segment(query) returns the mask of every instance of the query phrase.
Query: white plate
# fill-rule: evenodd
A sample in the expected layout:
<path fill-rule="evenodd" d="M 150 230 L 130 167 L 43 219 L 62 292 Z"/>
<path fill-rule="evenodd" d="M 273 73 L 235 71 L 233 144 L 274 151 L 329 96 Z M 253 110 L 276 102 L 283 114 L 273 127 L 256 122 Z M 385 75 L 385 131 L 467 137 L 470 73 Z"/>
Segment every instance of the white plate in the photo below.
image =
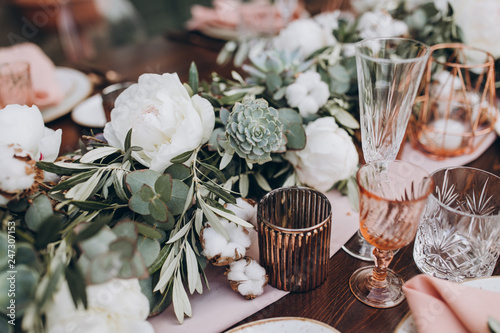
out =
<path fill-rule="evenodd" d="M 207 27 L 200 28 L 199 31 L 203 34 L 209 37 L 210 37 L 223 40 L 234 40 L 238 39 L 239 35 L 238 30 L 235 28 L 230 28 L 210 26 L 205 26 Z"/>
<path fill-rule="evenodd" d="M 103 127 L 106 123 L 106 119 L 104 111 L 102 104 L 102 98 L 100 94 L 95 94 L 82 102 L 75 107 L 72 112 L 71 116 L 73 121 L 78 124 L 83 126 L 95 128 L 99 128 Z"/>
<path fill-rule="evenodd" d="M 500 276 L 493 276 L 491 277 L 479 278 L 466 281 L 462 282 L 462 284 L 472 287 L 500 293 Z M 415 323 L 411 314 L 405 316 L 396 329 L 394 333 L 417 333 L 417 328 Z"/>
<path fill-rule="evenodd" d="M 91 92 L 93 87 L 91 82 L 87 76 L 83 73 L 73 69 L 64 67 L 56 67 L 55 74 L 59 84 L 63 92 L 64 98 L 59 104 L 41 109 L 41 112 L 45 123 L 52 121 L 69 113 L 74 107 L 88 96 Z"/>
<path fill-rule="evenodd" d="M 265 319 L 244 324 L 228 331 L 225 333 L 273 333 L 277 332 L 282 333 L 304 333 L 308 332 L 313 333 L 331 333 L 333 332 L 340 333 L 338 330 L 322 322 L 306 318 L 296 317 L 279 317 L 277 318 L 273 318 Z"/>

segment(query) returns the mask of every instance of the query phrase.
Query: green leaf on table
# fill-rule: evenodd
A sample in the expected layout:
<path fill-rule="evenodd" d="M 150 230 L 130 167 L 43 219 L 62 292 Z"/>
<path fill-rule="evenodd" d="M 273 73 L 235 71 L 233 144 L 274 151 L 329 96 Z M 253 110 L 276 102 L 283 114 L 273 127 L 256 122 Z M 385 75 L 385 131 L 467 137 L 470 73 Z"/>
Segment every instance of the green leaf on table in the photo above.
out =
<path fill-rule="evenodd" d="M 129 200 L 128 205 L 133 212 L 143 215 L 148 215 L 150 214 L 149 207 L 149 201 L 147 202 L 143 200 L 142 199 L 140 193 L 135 193 Z"/>
<path fill-rule="evenodd" d="M 138 238 L 137 247 L 143 259 L 146 266 L 148 267 L 153 264 L 160 253 L 161 248 L 158 240 L 147 237 Z"/>
<path fill-rule="evenodd" d="M 26 212 L 25 219 L 26 223 L 30 229 L 34 231 L 38 231 L 43 221 L 53 215 L 53 210 L 52 205 L 49 199 L 44 195 L 40 195 L 33 199 L 33 200 Z"/>
<path fill-rule="evenodd" d="M 148 206 L 150 213 L 151 217 L 158 221 L 165 222 L 167 221 L 168 217 L 168 208 L 166 204 L 161 200 L 157 198 L 155 198 L 149 202 L 149 206 Z"/>
<path fill-rule="evenodd" d="M 125 181 L 130 192 L 133 194 L 140 191 L 143 185 L 147 185 L 151 188 L 154 188 L 155 181 L 161 176 L 158 172 L 148 169 L 143 170 L 139 170 L 126 174 Z"/>
<path fill-rule="evenodd" d="M 120 150 L 114 147 L 98 147 L 88 152 L 80 158 L 80 162 L 83 163 L 91 163 L 95 161 L 103 158 L 118 152 Z"/>
<path fill-rule="evenodd" d="M 191 157 L 193 153 L 193 151 L 187 151 L 189 152 L 185 152 L 171 159 L 170 162 L 173 163 L 181 164 L 189 160 Z"/>
<path fill-rule="evenodd" d="M 198 94 L 199 78 L 198 71 L 195 63 L 193 62 L 192 61 L 189 70 L 189 85 L 191 88 L 194 94 Z"/>
<path fill-rule="evenodd" d="M 167 204 L 169 209 L 174 216 L 182 213 L 186 204 L 186 199 L 188 196 L 189 191 L 189 187 L 184 183 L 176 179 L 172 179 L 172 195 L 170 200 Z"/>
<path fill-rule="evenodd" d="M 100 202 L 92 201 L 71 201 L 71 204 L 83 210 L 89 211 L 93 211 L 100 210 L 112 207 L 113 205 Z"/>
<path fill-rule="evenodd" d="M 223 173 L 216 167 L 207 163 L 199 162 L 200 165 L 207 169 L 214 174 L 219 181 L 223 183 L 227 181 L 227 180 Z"/>
<path fill-rule="evenodd" d="M 132 133 L 132 129 L 131 127 L 127 133 L 126 137 L 124 141 L 124 150 L 127 151 L 131 148 L 131 141 Z"/>
<path fill-rule="evenodd" d="M 85 227 L 82 226 L 81 230 L 77 233 L 75 239 L 74 237 L 74 242 L 77 243 L 81 242 L 88 239 L 92 237 L 102 230 L 103 227 L 107 224 L 108 220 L 109 219 L 103 218 L 99 218 L 91 222 L 85 224 Z"/>
<path fill-rule="evenodd" d="M 157 230 L 154 228 L 143 223 L 138 222 L 134 222 L 135 226 L 136 224 L 138 234 L 154 239 L 160 239 L 163 237 L 162 233 Z"/>
<path fill-rule="evenodd" d="M 160 176 L 155 183 L 155 192 L 160 195 L 160 199 L 164 202 L 166 203 L 171 200 L 170 199 L 172 194 L 172 176 L 169 174 L 165 174 L 161 176 Z"/>
<path fill-rule="evenodd" d="M 156 194 L 154 190 L 149 186 L 145 184 L 144 184 L 139 192 L 139 194 L 141 198 L 144 202 L 148 202 L 154 199 L 156 195 Z"/>
<path fill-rule="evenodd" d="M 170 174 L 173 179 L 184 180 L 190 177 L 191 173 L 190 169 L 186 166 L 182 164 L 172 164 L 172 165 L 168 167 L 164 172 Z"/>

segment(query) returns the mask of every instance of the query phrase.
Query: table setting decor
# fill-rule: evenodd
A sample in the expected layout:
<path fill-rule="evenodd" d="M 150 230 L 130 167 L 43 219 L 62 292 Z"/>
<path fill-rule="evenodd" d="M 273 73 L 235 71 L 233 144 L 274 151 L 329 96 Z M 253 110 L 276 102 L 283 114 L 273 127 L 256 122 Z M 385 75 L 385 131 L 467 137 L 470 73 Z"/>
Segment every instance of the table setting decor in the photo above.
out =
<path fill-rule="evenodd" d="M 409 11 L 402 1 L 392 12 L 376 10 L 356 14 L 338 11 L 291 22 L 278 34 L 268 50 L 251 50 L 239 56 L 244 74 L 234 71 L 230 79 L 214 73 L 209 81 L 200 80 L 195 63 L 191 65 L 187 82 L 181 82 L 177 73 L 144 74 L 117 97 L 102 134 L 82 137 L 80 148 L 59 157 L 62 133 L 45 128 L 43 107 L 11 104 L 0 110 L 0 244 L 0 290 L 9 290 L 11 275 L 16 279 L 16 301 L 5 291 L 0 296 L 0 327 L 14 333 L 14 326 L 24 332 L 53 332 L 81 327 L 85 331 L 121 332 L 188 331 L 221 332 L 288 294 L 289 287 L 281 287 L 272 274 L 292 275 L 295 286 L 312 277 L 288 270 L 280 260 L 275 272 L 265 262 L 262 220 L 274 214 L 283 224 L 290 220 L 309 220 L 308 227 L 287 225 L 268 237 L 290 241 L 289 253 L 318 252 L 297 263 L 316 270 L 315 257 L 323 264 L 360 228 L 358 209 L 364 210 L 355 175 L 360 166 L 356 134 L 360 126 L 358 74 L 356 70 L 355 43 L 365 40 L 374 41 L 372 33 L 415 44 L 461 41 L 450 5 L 443 10 L 426 1 Z M 276 191 L 307 190 L 307 201 L 298 195 L 291 198 L 289 211 L 278 213 L 286 198 L 269 211 L 263 208 Z M 423 176 L 403 191 L 403 199 L 385 198 L 409 206 L 423 198 L 428 183 Z M 401 95 L 404 103 L 411 106 L 421 70 L 417 65 L 400 77 L 414 89 Z M 395 159 L 404 131 L 390 142 L 396 146 L 393 154 L 385 159 Z M 301 241 L 307 237 L 315 239 L 316 248 L 305 248 Z M 362 224 L 368 237 L 379 237 L 371 232 L 378 227 Z M 414 233 L 409 230 L 399 247 L 412 241 Z M 298 246 L 290 235 L 282 236 L 283 229 L 298 234 Z M 305 26 L 311 27 L 289 44 L 294 34 Z M 387 162 L 405 164 L 404 170 L 417 168 L 406 162 Z M 321 285 L 323 276 L 305 291 Z M 232 56 L 224 50 L 219 60 Z M 406 222 L 415 225 L 413 218 Z"/>

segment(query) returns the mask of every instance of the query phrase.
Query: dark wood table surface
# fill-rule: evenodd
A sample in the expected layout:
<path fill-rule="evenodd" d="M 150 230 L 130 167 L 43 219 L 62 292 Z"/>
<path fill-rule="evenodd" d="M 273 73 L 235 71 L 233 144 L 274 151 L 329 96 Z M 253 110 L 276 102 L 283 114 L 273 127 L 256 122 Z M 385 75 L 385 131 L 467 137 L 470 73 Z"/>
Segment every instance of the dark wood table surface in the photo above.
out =
<path fill-rule="evenodd" d="M 349 277 L 357 268 L 370 264 L 347 255 L 343 250 L 339 250 L 330 260 L 328 277 L 325 283 L 314 290 L 304 293 L 290 294 L 235 325 L 266 318 L 287 316 L 306 317 L 324 322 L 344 333 L 355 332 L 393 332 L 401 321 L 408 313 L 409 309 L 406 301 L 393 308 L 387 309 L 377 309 L 364 305 L 353 296 L 349 288 Z M 125 47 L 102 55 L 84 65 L 72 65 L 78 69 L 93 69 L 105 72 L 111 70 L 115 72 L 122 81 L 136 81 L 140 74 L 148 72 L 156 73 L 177 72 L 182 82 L 187 81 L 189 67 L 192 61 L 196 63 L 202 79 L 208 80 L 213 71 L 229 78 L 232 69 L 230 65 L 221 67 L 216 65 L 217 52 L 223 44 L 219 41 L 211 40 L 196 34 L 171 34 L 169 38 L 157 37 L 143 44 Z M 81 134 L 87 134 L 91 131 L 74 123 L 69 114 L 46 125 L 52 128 L 63 128 L 63 142 L 61 148 L 61 154 L 76 149 Z M 413 244 L 409 244 L 395 255 L 390 267 L 398 273 L 406 280 L 420 273 L 413 261 Z M 498 137 L 491 147 L 477 159 L 468 165 L 488 171 L 500 176 L 500 141 Z M 500 266 L 498 262 L 493 275 L 500 275 Z"/>

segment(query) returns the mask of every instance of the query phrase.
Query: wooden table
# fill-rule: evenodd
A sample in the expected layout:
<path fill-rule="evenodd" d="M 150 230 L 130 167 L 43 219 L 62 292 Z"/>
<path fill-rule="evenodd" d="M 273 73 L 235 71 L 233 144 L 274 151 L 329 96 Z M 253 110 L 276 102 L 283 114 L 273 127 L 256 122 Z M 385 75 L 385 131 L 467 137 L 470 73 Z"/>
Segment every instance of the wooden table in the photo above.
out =
<path fill-rule="evenodd" d="M 339 250 L 330 260 L 329 275 L 325 283 L 316 289 L 307 293 L 290 294 L 234 326 L 247 322 L 271 317 L 294 316 L 311 318 L 327 323 L 344 333 L 355 332 L 392 332 L 408 313 L 408 306 L 406 301 L 393 308 L 383 310 L 371 308 L 358 301 L 352 294 L 349 288 L 349 278 L 354 271 L 368 263 L 356 259 Z M 222 44 L 204 38 L 198 35 L 191 34 L 181 36 L 175 35 L 168 39 L 160 37 L 151 40 L 144 44 L 128 47 L 105 54 L 87 65 L 103 71 L 112 70 L 119 74 L 122 80 L 136 80 L 140 74 L 147 72 L 161 73 L 168 72 L 177 72 L 183 82 L 187 81 L 189 67 L 192 60 L 196 62 L 201 78 L 209 80 L 211 72 L 215 71 L 224 76 L 229 77 L 232 66 L 218 67 L 215 62 L 218 50 Z M 77 126 L 68 115 L 48 124 L 49 128 L 63 128 L 63 141 L 61 154 L 76 149 L 79 137 L 83 134 L 88 133 L 89 129 Z M 419 273 L 412 256 L 413 244 L 402 249 L 396 254 L 390 267 L 407 280 Z M 468 165 L 481 169 L 486 170 L 500 176 L 500 139 L 497 138 L 493 145 L 479 158 Z M 500 275 L 500 264 L 496 265 L 494 275 Z"/>

